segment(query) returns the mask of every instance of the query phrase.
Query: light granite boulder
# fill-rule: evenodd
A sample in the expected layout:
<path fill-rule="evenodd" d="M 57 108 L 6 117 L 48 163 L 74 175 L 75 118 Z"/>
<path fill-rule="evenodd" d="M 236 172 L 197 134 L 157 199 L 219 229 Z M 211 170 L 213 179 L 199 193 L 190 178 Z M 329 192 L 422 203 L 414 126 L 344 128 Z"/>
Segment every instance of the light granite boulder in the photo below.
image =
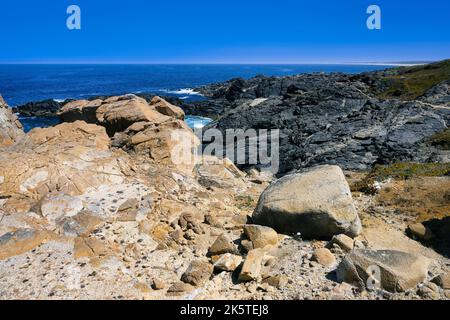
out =
<path fill-rule="evenodd" d="M 338 281 L 345 282 L 370 289 L 380 288 L 392 292 L 401 292 L 414 287 L 425 280 L 427 276 L 430 260 L 422 256 L 405 252 L 393 250 L 354 250 L 344 258 L 338 267 L 336 272 Z"/>
<path fill-rule="evenodd" d="M 338 234 L 344 234 L 353 237 L 359 234 L 361 230 L 361 223 L 353 202 L 349 186 L 341 169 L 337 166 L 325 166 L 315 167 L 305 172 L 285 176 L 270 185 L 262 194 L 252 217 L 254 223 L 269 226 L 282 233 L 300 234 L 306 238 L 329 238 Z"/>

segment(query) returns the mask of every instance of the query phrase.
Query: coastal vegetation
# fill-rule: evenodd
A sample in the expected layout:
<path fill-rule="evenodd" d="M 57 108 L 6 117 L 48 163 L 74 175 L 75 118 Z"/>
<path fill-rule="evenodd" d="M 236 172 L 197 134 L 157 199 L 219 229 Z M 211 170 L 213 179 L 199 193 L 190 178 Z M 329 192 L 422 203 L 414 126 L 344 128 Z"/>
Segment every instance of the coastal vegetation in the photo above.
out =
<path fill-rule="evenodd" d="M 432 87 L 446 80 L 450 79 L 450 60 L 446 60 L 435 63 L 408 67 L 401 67 L 390 69 L 384 73 L 381 80 L 386 88 L 378 94 L 379 97 L 384 99 L 395 98 L 407 100 L 414 100 L 426 93 Z"/>

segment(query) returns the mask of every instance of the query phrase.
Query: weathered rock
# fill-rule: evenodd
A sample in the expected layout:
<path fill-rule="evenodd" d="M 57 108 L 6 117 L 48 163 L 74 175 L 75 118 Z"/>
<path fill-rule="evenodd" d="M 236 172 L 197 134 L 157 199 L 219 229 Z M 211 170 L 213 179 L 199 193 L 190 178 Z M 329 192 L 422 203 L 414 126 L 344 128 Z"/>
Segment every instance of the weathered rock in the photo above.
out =
<path fill-rule="evenodd" d="M 244 231 L 247 236 L 253 244 L 253 248 L 263 248 L 269 245 L 276 245 L 278 241 L 278 236 L 275 230 L 271 229 L 273 228 L 257 225 L 244 225 Z"/>
<path fill-rule="evenodd" d="M 231 253 L 227 253 L 222 255 L 221 255 L 218 260 L 214 263 L 214 268 L 218 270 L 227 271 L 231 272 L 235 270 L 240 265 L 242 261 L 242 257 L 237 255 L 229 254 Z"/>
<path fill-rule="evenodd" d="M 81 199 L 75 197 L 60 193 L 56 194 L 49 194 L 45 196 L 41 203 L 41 214 L 50 222 L 55 225 L 58 220 L 68 217 L 72 217 L 78 214 L 83 208 L 83 203 Z"/>
<path fill-rule="evenodd" d="M 450 102 L 450 80 L 447 80 L 429 89 L 424 95 L 419 98 L 419 100 L 432 104 L 436 105 L 443 104 L 441 105 L 449 104 Z"/>
<path fill-rule="evenodd" d="M 266 252 L 263 247 L 262 248 L 254 249 L 248 252 L 241 269 L 238 279 L 241 281 L 249 281 L 256 280 L 260 276 L 262 265 L 263 259 Z"/>
<path fill-rule="evenodd" d="M 96 99 L 91 101 L 85 100 L 79 100 L 71 101 L 67 103 L 59 110 L 57 114 L 60 118 L 62 122 L 66 122 L 83 121 L 90 123 L 96 124 L 97 122 L 96 111 L 101 105 L 103 101 L 99 99 Z"/>
<path fill-rule="evenodd" d="M 312 261 L 318 262 L 320 264 L 324 266 L 329 268 L 334 266 L 336 263 L 336 259 L 332 253 L 328 249 L 324 248 L 319 248 L 314 251 L 312 257 Z"/>
<path fill-rule="evenodd" d="M 336 166 L 319 166 L 302 173 L 285 176 L 269 186 L 261 195 L 257 206 L 253 214 L 253 221 L 258 224 L 269 226 L 280 232 L 291 233 L 298 233 L 307 238 L 329 238 L 335 235 L 343 233 L 355 237 L 361 230 L 361 223 L 353 203 L 351 192 L 341 169 Z"/>
<path fill-rule="evenodd" d="M 195 289 L 194 288 L 192 285 L 182 282 L 177 282 L 173 284 L 167 289 L 168 296 L 169 295 L 180 295 L 184 293 L 185 292 L 189 292 Z"/>
<path fill-rule="evenodd" d="M 183 244 L 184 242 L 184 234 L 182 230 L 178 228 L 170 232 L 169 233 L 168 235 L 170 240 L 173 241 L 178 244 Z"/>
<path fill-rule="evenodd" d="M 195 218 L 194 214 L 189 212 L 183 212 L 180 216 L 178 223 L 182 230 L 190 230 L 194 232 L 196 234 L 202 234 L 203 232 L 203 228 L 199 222 L 199 220 Z"/>
<path fill-rule="evenodd" d="M 132 150 L 137 153 L 148 156 L 150 160 L 162 165 L 165 164 L 193 176 L 195 166 L 199 160 L 192 151 L 199 146 L 200 142 L 193 132 L 183 121 L 170 118 L 170 121 L 166 121 L 158 124 L 153 124 L 142 131 L 136 133 L 127 131 L 124 133 L 128 135 L 125 140 L 124 148 Z"/>
<path fill-rule="evenodd" d="M 72 217 L 63 218 L 63 219 L 59 221 L 59 233 L 69 237 L 87 236 L 100 225 L 103 221 L 102 219 L 88 211 L 83 211 Z"/>
<path fill-rule="evenodd" d="M 405 252 L 390 250 L 380 250 L 376 251 L 368 250 L 354 250 L 345 257 L 338 267 L 337 272 L 338 281 L 345 282 L 357 285 L 361 287 L 375 288 L 378 286 L 388 291 L 393 292 L 404 291 L 413 287 L 426 279 L 428 268 L 430 261 L 425 257 Z"/>
<path fill-rule="evenodd" d="M 108 247 L 105 242 L 93 237 L 76 237 L 74 243 L 74 258 L 76 259 L 87 258 L 91 258 L 103 256 L 106 256 L 112 252 Z"/>
<path fill-rule="evenodd" d="M 416 223 L 408 226 L 408 230 L 412 236 L 417 238 L 421 240 L 426 240 L 424 241 L 432 240 L 435 236 L 432 231 L 421 223 Z"/>
<path fill-rule="evenodd" d="M 97 119 L 101 125 L 105 126 L 107 131 L 110 136 L 117 132 L 123 131 L 133 124 L 137 122 L 147 121 L 155 124 L 159 124 L 170 120 L 170 117 L 164 115 L 158 112 L 149 106 L 144 99 L 139 98 L 135 96 L 127 96 L 123 97 L 119 97 L 117 101 L 113 101 L 111 102 L 107 100 L 97 109 L 96 114 Z"/>
<path fill-rule="evenodd" d="M 333 238 L 331 240 L 331 244 L 336 244 L 343 250 L 347 252 L 353 250 L 354 244 L 354 240 L 346 235 L 345 234 L 341 234 L 339 235 L 333 236 Z"/>
<path fill-rule="evenodd" d="M 245 176 L 243 172 L 238 169 L 228 158 L 221 159 L 215 158 L 217 157 L 204 156 L 201 162 L 197 163 L 195 167 L 195 174 L 200 184 L 206 187 L 232 188 L 245 186 L 241 178 Z"/>
<path fill-rule="evenodd" d="M 417 294 L 421 297 L 425 299 L 429 299 L 436 300 L 440 298 L 439 289 L 439 288 L 436 284 L 432 283 L 427 283 L 425 284 L 420 286 L 418 290 L 417 289 Z"/>
<path fill-rule="evenodd" d="M 249 217 L 248 215 L 238 214 L 239 215 L 235 215 L 231 218 L 231 222 L 233 226 L 232 228 L 235 229 L 243 229 L 245 224 L 249 223 Z"/>
<path fill-rule="evenodd" d="M 192 219 L 199 220 L 204 218 L 200 212 L 194 207 L 186 203 L 179 201 L 175 200 L 163 199 L 160 204 L 161 209 L 162 213 L 168 217 L 175 222 L 175 220 L 183 215 L 192 215 Z"/>
<path fill-rule="evenodd" d="M 220 237 L 219 235 L 209 249 L 209 254 L 212 255 L 219 255 L 227 253 L 232 253 L 230 254 L 236 253 L 236 248 L 235 246 L 228 237 L 224 234 L 220 235 Z"/>
<path fill-rule="evenodd" d="M 253 243 L 249 240 L 244 239 L 240 242 L 240 246 L 245 253 L 250 251 L 250 250 L 254 249 L 253 247 Z"/>
<path fill-rule="evenodd" d="M 199 141 L 190 128 L 183 122 L 184 112 L 179 108 L 158 97 L 154 97 L 149 105 L 146 100 L 134 95 L 126 95 L 108 98 L 104 100 L 98 99 L 92 101 L 82 100 L 70 102 L 61 108 L 60 116 L 63 121 L 83 120 L 90 123 L 94 123 L 105 127 L 109 136 L 113 137 L 113 145 L 118 148 L 122 148 L 128 151 L 132 150 L 136 153 L 147 155 L 151 160 L 161 164 L 166 164 L 191 174 L 198 160 L 191 151 L 199 145 Z M 159 113 L 157 109 L 163 112 Z"/>
<path fill-rule="evenodd" d="M 141 282 L 139 282 L 135 284 L 134 287 L 135 288 L 144 294 L 146 294 L 151 292 L 151 288 L 146 284 Z"/>
<path fill-rule="evenodd" d="M 149 162 L 168 166 L 191 176 L 195 175 L 198 181 L 205 186 L 233 187 L 237 186 L 244 187 L 241 177 L 245 175 L 228 159 L 220 160 L 216 157 L 199 157 L 194 153 L 200 146 L 200 141 L 194 133 L 183 120 L 184 116 L 183 110 L 171 104 L 159 97 L 154 97 L 149 104 L 143 99 L 134 95 L 124 95 L 89 101 L 83 100 L 69 102 L 61 109 L 59 115 L 63 121 L 72 121 L 81 120 L 103 126 L 112 140 L 111 145 L 131 153 L 149 157 Z"/>
<path fill-rule="evenodd" d="M 276 288 L 281 288 L 287 285 L 288 280 L 286 276 L 281 274 L 277 274 L 279 275 L 271 275 L 267 277 L 262 280 L 262 283 L 267 283 L 272 286 Z"/>
<path fill-rule="evenodd" d="M 52 234 L 45 231 L 41 231 L 32 229 L 20 229 L 15 231 L 7 233 L 1 236 L 0 237 L 0 260 L 3 260 L 13 256 L 19 255 L 31 250 L 40 245 L 46 241 L 53 238 Z"/>
<path fill-rule="evenodd" d="M 191 262 L 188 268 L 181 277 L 182 282 L 190 284 L 194 286 L 200 286 L 207 282 L 211 276 L 213 271 L 213 267 L 210 263 L 205 261 L 196 260 Z"/>
<path fill-rule="evenodd" d="M 247 177 L 254 183 L 261 184 L 270 182 L 274 179 L 273 174 L 269 171 L 259 171 L 254 168 L 252 168 L 247 173 Z"/>
<path fill-rule="evenodd" d="M 59 113 L 61 120 L 65 122 L 71 122 L 81 120 L 91 123 L 99 124 L 105 127 L 110 136 L 117 132 L 123 131 L 133 124 L 139 122 L 149 122 L 158 124 L 169 120 L 171 118 L 158 112 L 153 108 L 151 108 L 145 100 L 134 95 L 126 95 L 122 96 L 112 97 L 104 100 L 98 99 L 92 101 L 80 100 L 70 102 L 62 107 Z"/>
<path fill-rule="evenodd" d="M 156 241 L 159 243 L 164 243 L 169 236 L 169 234 L 174 230 L 171 226 L 166 223 L 160 223 L 162 222 L 154 224 L 150 224 L 150 226 L 146 226 L 147 232 L 150 231 L 150 234 L 154 239 Z M 141 223 L 141 227 L 143 226 Z"/>
<path fill-rule="evenodd" d="M 114 153 L 109 150 L 109 139 L 104 128 L 78 121 L 73 123 L 66 123 L 50 128 L 32 130 L 27 136 L 18 143 L 2 151 L 0 158 L 2 165 L 0 169 L 0 176 L 4 176 L 4 181 L 0 186 L 0 194 L 4 195 L 23 194 L 34 197 L 38 195 L 42 196 L 50 192 L 60 192 L 69 195 L 79 195 L 91 188 L 106 184 L 117 184 L 125 182 L 124 172 L 130 171 L 130 164 L 128 159 L 124 154 Z"/>
<path fill-rule="evenodd" d="M 131 198 L 129 199 L 128 199 L 119 206 L 118 210 L 119 212 L 128 210 L 133 209 L 137 209 L 139 205 L 139 200 L 135 198 Z"/>
<path fill-rule="evenodd" d="M 23 131 L 22 126 L 17 117 L 8 106 L 0 94 L 0 147 L 2 147 L 10 145 L 24 136 L 24 132 Z"/>
<path fill-rule="evenodd" d="M 156 96 L 151 99 L 150 105 L 162 114 L 179 119 L 183 120 L 185 115 L 184 111 L 181 108 L 171 104 L 158 96 Z"/>
<path fill-rule="evenodd" d="M 155 278 L 155 279 L 152 280 L 152 284 L 151 285 L 154 290 L 160 290 L 164 289 L 166 285 L 165 285 L 164 281 Z"/>
<path fill-rule="evenodd" d="M 445 290 L 450 290 L 450 272 L 446 272 L 446 273 L 441 274 L 434 278 L 432 281 L 438 285 Z"/>
<path fill-rule="evenodd" d="M 222 228 L 223 226 L 223 224 L 215 216 L 210 214 L 206 214 L 204 218 L 205 218 L 204 222 L 212 227 L 217 228 Z"/>

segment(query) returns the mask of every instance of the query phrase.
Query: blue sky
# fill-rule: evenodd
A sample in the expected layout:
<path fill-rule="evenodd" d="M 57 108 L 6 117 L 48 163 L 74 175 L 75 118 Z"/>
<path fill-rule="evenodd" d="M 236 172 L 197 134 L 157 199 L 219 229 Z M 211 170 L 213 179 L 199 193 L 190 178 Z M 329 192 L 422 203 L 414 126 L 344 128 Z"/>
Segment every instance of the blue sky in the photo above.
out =
<path fill-rule="evenodd" d="M 450 1 L 446 0 L 315 0 L 228 0 L 224 1 L 124 0 L 17 0 L 0 2 L 0 36 L 1 42 L 0 63 L 193 63 L 322 63 L 412 61 L 435 60 L 450 58 Z M 370 31 L 366 27 L 366 8 L 371 4 L 380 5 L 382 12 L 382 29 Z M 66 8 L 72 4 L 80 5 L 82 15 L 82 29 L 71 31 L 66 28 Z"/>

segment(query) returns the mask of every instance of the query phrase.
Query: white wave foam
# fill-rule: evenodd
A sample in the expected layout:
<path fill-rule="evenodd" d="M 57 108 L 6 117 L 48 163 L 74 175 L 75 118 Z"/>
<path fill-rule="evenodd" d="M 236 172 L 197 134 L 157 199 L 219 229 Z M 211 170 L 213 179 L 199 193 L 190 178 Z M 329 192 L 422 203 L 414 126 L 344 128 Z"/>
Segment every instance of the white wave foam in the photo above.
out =
<path fill-rule="evenodd" d="M 185 120 L 185 121 L 191 129 L 194 129 L 201 128 L 212 122 L 212 119 L 204 117 L 186 115 Z"/>
<path fill-rule="evenodd" d="M 173 94 L 180 95 L 202 95 L 202 94 L 198 92 L 193 89 L 189 88 L 182 88 L 184 89 L 174 90 L 170 90 L 164 89 L 166 90 L 160 90 L 162 91 Z"/>

